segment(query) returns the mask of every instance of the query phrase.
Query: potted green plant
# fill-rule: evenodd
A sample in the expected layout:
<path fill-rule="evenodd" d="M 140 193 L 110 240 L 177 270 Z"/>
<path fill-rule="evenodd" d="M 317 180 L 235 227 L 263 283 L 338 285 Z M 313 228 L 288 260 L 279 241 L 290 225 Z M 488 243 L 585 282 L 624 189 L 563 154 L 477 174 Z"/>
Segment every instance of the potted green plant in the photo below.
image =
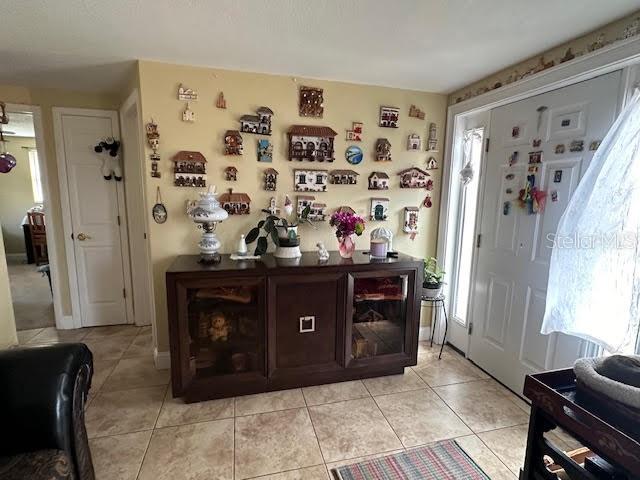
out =
<path fill-rule="evenodd" d="M 273 215 L 271 210 L 263 209 L 264 213 L 268 214 L 266 218 L 258 222 L 257 226 L 251 229 L 246 236 L 245 240 L 248 245 L 257 240 L 254 255 L 261 255 L 267 252 L 268 246 L 268 241 L 270 238 L 276 247 L 274 256 L 280 258 L 296 258 L 301 256 L 299 247 L 300 243 L 300 239 L 298 233 L 298 226 L 302 223 L 312 224 L 308 217 L 310 210 L 310 206 L 307 206 L 296 219 L 294 222 L 289 222 L 286 218 Z"/>
<path fill-rule="evenodd" d="M 445 272 L 439 267 L 437 259 L 434 257 L 430 257 L 424 261 L 424 264 L 423 295 L 429 298 L 434 298 L 441 294 Z"/>

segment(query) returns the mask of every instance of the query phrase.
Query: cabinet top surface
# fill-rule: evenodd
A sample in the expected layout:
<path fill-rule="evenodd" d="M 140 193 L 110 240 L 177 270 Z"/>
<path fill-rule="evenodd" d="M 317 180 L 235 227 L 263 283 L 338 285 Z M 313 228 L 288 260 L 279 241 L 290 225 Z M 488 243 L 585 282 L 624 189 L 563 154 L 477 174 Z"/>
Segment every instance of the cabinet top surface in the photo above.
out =
<path fill-rule="evenodd" d="M 206 265 L 199 263 L 199 255 L 186 255 L 178 256 L 167 270 L 167 273 L 196 272 L 252 271 L 257 272 L 262 271 L 266 272 L 283 268 L 305 268 L 314 267 L 318 268 L 335 267 L 342 267 L 347 269 L 353 266 L 388 266 L 411 263 L 422 262 L 422 260 L 400 253 L 397 258 L 389 258 L 383 259 L 371 258 L 367 252 L 361 251 L 356 251 L 351 259 L 342 259 L 337 251 L 331 251 L 329 259 L 325 262 L 320 262 L 316 252 L 303 252 L 301 257 L 296 259 L 284 259 L 276 258 L 269 254 L 264 255 L 258 260 L 231 260 L 228 254 L 221 255 L 221 260 L 218 264 Z"/>

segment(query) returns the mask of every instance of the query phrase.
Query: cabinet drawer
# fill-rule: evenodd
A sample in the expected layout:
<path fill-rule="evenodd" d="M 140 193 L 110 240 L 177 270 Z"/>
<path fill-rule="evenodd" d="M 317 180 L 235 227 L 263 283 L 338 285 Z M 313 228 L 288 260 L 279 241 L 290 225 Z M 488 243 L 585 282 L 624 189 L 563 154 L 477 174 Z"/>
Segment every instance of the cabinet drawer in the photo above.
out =
<path fill-rule="evenodd" d="M 344 276 L 339 273 L 306 277 L 278 277 L 269 279 L 269 372 L 281 374 L 287 371 L 294 372 L 301 368 L 319 370 L 339 368 L 343 358 L 344 304 Z"/>

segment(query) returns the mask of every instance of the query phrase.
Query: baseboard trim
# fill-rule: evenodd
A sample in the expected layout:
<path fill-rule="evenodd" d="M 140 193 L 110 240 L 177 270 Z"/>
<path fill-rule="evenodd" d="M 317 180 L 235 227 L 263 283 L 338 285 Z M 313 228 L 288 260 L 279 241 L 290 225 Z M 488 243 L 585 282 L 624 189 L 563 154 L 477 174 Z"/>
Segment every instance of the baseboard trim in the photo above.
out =
<path fill-rule="evenodd" d="M 430 340 L 431 334 L 431 327 L 429 326 L 420 326 L 419 331 L 419 341 L 426 341 Z"/>
<path fill-rule="evenodd" d="M 168 351 L 162 352 L 158 351 L 157 348 L 154 348 L 154 362 L 157 370 L 163 370 L 170 369 L 170 354 Z"/>
<path fill-rule="evenodd" d="M 81 326 L 76 326 L 72 315 L 63 315 L 59 324 L 56 321 L 56 328 L 62 330 L 81 328 Z"/>
<path fill-rule="evenodd" d="M 5 257 L 13 259 L 20 258 L 24 259 L 26 262 L 27 258 L 27 254 L 25 253 L 6 253 L 5 251 Z"/>

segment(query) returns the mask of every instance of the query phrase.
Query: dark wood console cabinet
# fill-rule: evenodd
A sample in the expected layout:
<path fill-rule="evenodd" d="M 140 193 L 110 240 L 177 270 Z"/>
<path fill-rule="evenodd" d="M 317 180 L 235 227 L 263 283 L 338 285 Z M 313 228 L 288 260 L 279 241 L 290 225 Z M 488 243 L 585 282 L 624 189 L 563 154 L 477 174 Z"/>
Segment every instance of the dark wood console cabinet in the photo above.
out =
<path fill-rule="evenodd" d="M 261 260 L 234 261 L 224 254 L 219 265 L 198 264 L 198 256 L 179 256 L 166 273 L 173 395 L 183 397 L 188 402 L 399 373 L 407 366 L 416 364 L 420 309 L 420 289 L 422 282 L 422 261 L 403 255 L 397 258 L 373 259 L 362 252 L 356 252 L 352 259 L 343 259 L 334 251 L 327 262 L 320 263 L 315 252 L 305 254 L 299 259 L 278 259 L 266 254 Z"/>

